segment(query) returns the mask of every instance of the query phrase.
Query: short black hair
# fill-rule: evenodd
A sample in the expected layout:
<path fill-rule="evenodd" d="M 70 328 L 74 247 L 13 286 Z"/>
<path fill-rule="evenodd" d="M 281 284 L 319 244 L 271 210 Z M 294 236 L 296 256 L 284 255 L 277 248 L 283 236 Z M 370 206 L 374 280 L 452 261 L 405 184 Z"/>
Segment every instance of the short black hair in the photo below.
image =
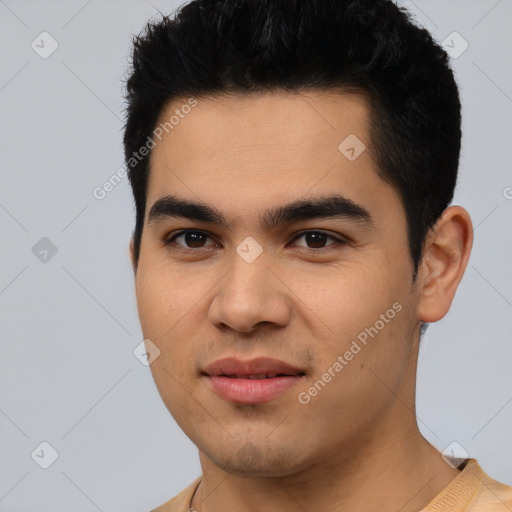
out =
<path fill-rule="evenodd" d="M 133 156 L 149 139 L 166 104 L 175 98 L 280 91 L 290 92 L 335 90 L 361 93 L 368 101 L 370 115 L 368 148 L 377 163 L 380 175 L 398 191 L 406 213 L 409 249 L 416 279 L 426 235 L 452 200 L 457 177 L 461 139 L 461 109 L 458 91 L 447 53 L 433 39 L 427 30 L 416 25 L 407 11 L 388 0 L 193 0 L 157 22 L 149 21 L 139 36 L 134 36 L 132 65 L 126 84 L 127 113 L 124 136 L 125 157 L 136 208 L 136 223 L 134 233 L 135 260 L 138 262 L 145 213 L 150 154 L 135 161 Z"/>

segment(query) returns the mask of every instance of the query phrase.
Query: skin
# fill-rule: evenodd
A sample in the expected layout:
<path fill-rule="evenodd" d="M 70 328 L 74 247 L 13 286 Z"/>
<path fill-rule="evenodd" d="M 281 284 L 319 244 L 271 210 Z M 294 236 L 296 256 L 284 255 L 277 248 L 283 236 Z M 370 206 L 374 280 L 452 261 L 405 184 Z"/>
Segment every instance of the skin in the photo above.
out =
<path fill-rule="evenodd" d="M 159 347 L 161 354 L 150 367 L 163 401 L 183 431 L 199 449 L 203 478 L 191 504 L 198 512 L 322 510 L 326 511 L 409 512 L 421 510 L 459 474 L 421 435 L 415 418 L 415 390 L 420 322 L 436 322 L 447 313 L 466 266 L 472 245 L 472 227 L 468 213 L 459 206 L 449 207 L 429 234 L 416 283 L 412 281 L 413 267 L 408 250 L 405 213 L 398 193 L 378 175 L 368 136 L 368 106 L 363 96 L 324 91 L 295 94 L 280 92 L 241 96 L 219 96 L 200 99 L 197 106 L 152 149 L 146 215 L 138 266 L 133 259 L 138 307 L 143 334 Z M 199 372 L 216 359 L 232 355 L 244 359 L 262 356 L 278 358 L 306 371 L 304 382 L 268 403 L 253 405 L 233 404 L 215 395 Z M 367 208 L 373 219 L 373 226 L 344 219 L 313 219 L 264 231 L 258 222 L 261 211 L 299 199 L 320 197 L 338 193 Z M 148 224 L 147 214 L 155 201 L 169 194 L 214 206 L 227 218 L 227 228 L 172 217 Z M 403 308 L 307 405 L 299 402 L 296 395 L 312 386 L 350 346 L 357 335 L 374 324 L 396 302 Z M 349 161 L 337 148 L 349 134 L 356 134 L 367 148 L 355 161 Z M 236 253 L 237 246 L 250 235 L 264 250 L 250 265 Z M 167 246 L 163 242 L 184 228 L 206 232 L 201 243 L 188 248 L 184 236 Z M 297 235 L 307 229 L 349 239 L 344 245 L 326 237 L 323 248 Z M 162 110 L 162 122 L 185 103 L 186 99 L 173 101 Z"/>

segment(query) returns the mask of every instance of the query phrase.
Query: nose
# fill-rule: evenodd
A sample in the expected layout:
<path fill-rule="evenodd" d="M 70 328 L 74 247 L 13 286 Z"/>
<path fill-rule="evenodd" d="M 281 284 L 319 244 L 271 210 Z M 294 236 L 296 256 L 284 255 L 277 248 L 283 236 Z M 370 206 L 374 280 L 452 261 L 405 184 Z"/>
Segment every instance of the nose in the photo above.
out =
<path fill-rule="evenodd" d="M 259 323 L 269 323 L 281 327 L 287 325 L 291 317 L 290 302 L 286 294 L 287 288 L 279 278 L 276 272 L 269 267 L 267 258 L 263 254 L 250 264 L 235 254 L 233 266 L 220 282 L 217 288 L 209 310 L 209 319 L 213 325 L 220 329 L 227 327 L 240 332 L 250 333 Z"/>

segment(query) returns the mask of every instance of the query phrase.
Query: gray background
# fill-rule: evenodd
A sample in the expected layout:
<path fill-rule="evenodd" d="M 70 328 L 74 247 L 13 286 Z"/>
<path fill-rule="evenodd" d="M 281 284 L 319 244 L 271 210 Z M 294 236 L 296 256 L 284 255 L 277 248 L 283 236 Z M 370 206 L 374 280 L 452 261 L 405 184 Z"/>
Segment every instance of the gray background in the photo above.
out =
<path fill-rule="evenodd" d="M 1 248 L 0 282 L 1 340 L 0 375 L 0 511 L 144 511 L 171 498 L 201 473 L 196 449 L 175 424 L 159 396 L 149 370 L 132 353 L 141 340 L 127 248 L 133 224 L 132 200 L 126 178 L 100 201 L 92 192 L 122 167 L 123 83 L 132 37 L 158 9 L 168 13 L 181 2 L 109 1 L 28 1 L 0 0 L 0 118 L 2 123 L 0 204 Z M 470 46 L 452 62 L 462 93 L 464 132 L 460 177 L 455 202 L 467 207 L 475 224 L 475 245 L 468 269 L 448 317 L 429 327 L 421 348 L 418 381 L 418 414 L 421 431 L 440 451 L 456 440 L 493 477 L 512 485 L 512 421 L 511 342 L 512 274 L 509 257 L 512 247 L 512 143 L 512 68 L 510 58 L 512 46 L 512 4 L 510 0 L 401 1 L 440 42 L 456 30 Z M 30 46 L 34 40 L 47 51 L 52 41 L 40 42 L 43 30 L 58 42 L 58 49 L 45 60 Z M 46 470 L 35 463 L 51 456 L 47 447 L 32 452 L 45 440 L 58 452 L 58 459 Z M 463 49 L 458 36 L 452 43 L 454 53 Z"/>

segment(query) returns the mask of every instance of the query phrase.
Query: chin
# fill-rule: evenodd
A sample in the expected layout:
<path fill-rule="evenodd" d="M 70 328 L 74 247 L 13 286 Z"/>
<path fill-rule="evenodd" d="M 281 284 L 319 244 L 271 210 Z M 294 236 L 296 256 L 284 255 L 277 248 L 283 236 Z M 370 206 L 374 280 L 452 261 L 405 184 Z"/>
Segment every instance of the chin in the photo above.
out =
<path fill-rule="evenodd" d="M 278 453 L 267 446 L 260 448 L 251 442 L 247 442 L 243 447 L 233 454 L 230 458 L 226 458 L 226 453 L 212 454 L 207 455 L 215 465 L 224 471 L 231 474 L 244 477 L 267 477 L 272 478 L 289 476 L 298 472 L 302 469 L 301 464 L 293 448 L 285 452 L 282 448 Z"/>

